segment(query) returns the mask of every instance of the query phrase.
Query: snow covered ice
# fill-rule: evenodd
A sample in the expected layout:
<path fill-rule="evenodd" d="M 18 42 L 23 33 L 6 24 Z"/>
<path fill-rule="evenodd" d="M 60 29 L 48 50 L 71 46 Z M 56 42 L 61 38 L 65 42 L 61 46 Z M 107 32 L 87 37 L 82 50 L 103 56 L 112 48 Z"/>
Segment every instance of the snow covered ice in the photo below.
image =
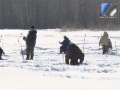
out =
<path fill-rule="evenodd" d="M 101 46 L 99 51 L 99 39 L 103 31 L 95 32 L 89 31 L 85 31 L 63 32 L 59 32 L 59 29 L 54 30 L 39 30 L 37 34 L 37 41 L 35 49 L 35 53 L 34 60 L 28 61 L 22 59 L 22 55 L 20 53 L 21 48 L 19 43 L 18 42 L 18 38 L 21 32 L 23 36 L 27 36 L 28 30 L 0 30 L 0 35 L 2 35 L 2 37 L 3 45 L 0 41 L 0 45 L 4 50 L 6 54 L 1 57 L 7 60 L 0 60 L 0 90 L 68 90 L 66 89 L 73 90 L 105 90 L 120 90 L 119 81 L 120 83 L 120 43 L 119 41 L 120 37 L 119 35 L 120 31 L 109 31 L 108 33 L 112 42 L 113 48 L 112 52 L 110 54 L 102 55 L 102 53 Z M 85 59 L 83 63 L 83 65 L 75 66 L 66 65 L 63 60 L 63 59 L 62 55 L 59 55 L 59 49 L 60 45 L 57 41 L 62 41 L 64 35 L 68 36 L 70 40 L 76 44 L 83 50 L 84 37 L 86 33 L 84 51 L 85 55 Z M 20 37 L 20 41 L 23 45 L 22 49 L 26 48 L 25 42 Z M 115 41 L 116 43 L 116 48 L 115 45 Z"/>

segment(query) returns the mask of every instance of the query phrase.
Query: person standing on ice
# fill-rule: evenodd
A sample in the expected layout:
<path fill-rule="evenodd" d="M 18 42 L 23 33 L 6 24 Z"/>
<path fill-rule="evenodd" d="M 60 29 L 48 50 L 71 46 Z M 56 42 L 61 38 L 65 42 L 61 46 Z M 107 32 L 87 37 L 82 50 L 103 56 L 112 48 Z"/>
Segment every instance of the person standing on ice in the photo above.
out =
<path fill-rule="evenodd" d="M 2 58 L 2 54 L 6 54 L 5 53 L 1 47 L 0 48 L 0 60 L 5 60 L 3 59 Z"/>
<path fill-rule="evenodd" d="M 33 25 L 30 29 L 30 32 L 29 30 L 28 35 L 26 39 L 27 51 L 27 55 L 26 60 L 28 60 L 32 59 L 33 60 L 34 53 L 34 49 L 36 42 L 37 34 L 36 36 L 37 32 L 38 31 L 34 30 L 34 26 Z"/>
<path fill-rule="evenodd" d="M 84 60 L 84 53 L 82 53 L 81 49 L 75 44 L 71 42 L 70 43 L 67 48 L 65 58 L 65 62 L 66 64 L 77 65 L 82 64 Z M 71 60 L 71 61 L 70 62 L 70 60 Z M 79 62 L 79 60 L 80 60 L 80 61 Z"/>
<path fill-rule="evenodd" d="M 102 34 L 104 35 L 100 38 L 99 45 L 99 46 L 102 45 L 103 54 L 109 53 L 108 52 L 108 33 L 106 31 Z"/>
<path fill-rule="evenodd" d="M 70 40 L 67 38 L 69 37 L 64 36 L 64 38 L 63 42 L 60 42 L 59 40 L 60 45 L 61 43 L 62 45 L 60 48 L 60 55 L 63 51 L 65 55 L 68 44 L 69 46 Z"/>

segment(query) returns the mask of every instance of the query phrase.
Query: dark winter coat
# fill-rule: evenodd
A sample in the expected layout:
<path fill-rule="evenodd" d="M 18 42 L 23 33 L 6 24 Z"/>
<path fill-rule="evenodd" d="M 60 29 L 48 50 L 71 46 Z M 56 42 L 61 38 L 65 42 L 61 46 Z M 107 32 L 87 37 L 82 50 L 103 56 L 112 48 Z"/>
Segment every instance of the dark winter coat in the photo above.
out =
<path fill-rule="evenodd" d="M 61 45 L 62 43 L 62 51 L 65 52 L 66 52 L 67 46 L 69 45 L 70 41 L 67 37 L 63 42 L 60 42 Z"/>
<path fill-rule="evenodd" d="M 3 49 L 0 47 L 0 54 L 1 56 L 3 52 L 4 53 Z"/>
<path fill-rule="evenodd" d="M 28 46 L 35 47 L 37 35 L 36 36 L 37 32 L 36 30 L 32 30 L 34 31 L 29 31 L 26 41 L 26 45 Z"/>
<path fill-rule="evenodd" d="M 66 59 L 66 64 L 69 64 L 69 59 L 71 59 L 71 63 L 70 61 L 71 65 L 79 65 L 77 64 L 81 63 L 81 65 L 84 60 L 84 55 L 81 50 L 78 46 L 72 43 L 70 43 L 67 48 L 65 59 Z M 80 59 L 80 62 L 78 62 L 78 59 Z"/>

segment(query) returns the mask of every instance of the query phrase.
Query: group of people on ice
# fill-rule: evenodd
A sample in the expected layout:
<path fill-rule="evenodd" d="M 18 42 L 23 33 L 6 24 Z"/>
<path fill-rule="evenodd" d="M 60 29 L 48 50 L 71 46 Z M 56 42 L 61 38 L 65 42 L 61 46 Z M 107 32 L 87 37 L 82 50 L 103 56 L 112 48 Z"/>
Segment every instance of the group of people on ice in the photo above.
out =
<path fill-rule="evenodd" d="M 74 43 L 71 42 L 67 36 L 64 36 L 64 38 L 63 42 L 59 42 L 62 46 L 60 48 L 60 54 L 64 53 L 65 55 L 65 62 L 66 64 L 77 65 L 82 64 L 84 60 L 85 55 L 84 54 L 80 48 Z M 23 39 L 26 43 L 26 50 L 25 48 L 26 54 L 26 60 L 33 60 L 34 54 L 34 49 L 36 42 L 37 36 L 37 32 L 34 28 L 34 26 L 31 26 L 30 31 L 29 29 L 27 37 L 23 37 Z M 106 32 L 104 32 L 100 39 L 99 44 L 100 45 L 102 45 L 103 54 L 108 53 L 108 49 L 111 48 L 112 50 L 112 44 L 109 38 L 108 37 L 108 33 Z M 1 47 L 0 48 L 0 60 L 2 60 L 2 54 L 6 54 L 5 53 Z"/>
<path fill-rule="evenodd" d="M 70 41 L 65 35 L 64 37 L 64 41 L 62 42 L 58 42 L 63 45 L 60 47 L 60 55 L 63 51 L 66 55 L 65 56 L 65 63 L 68 64 L 75 65 L 82 64 L 84 60 L 84 56 L 85 57 L 84 53 L 82 53 L 81 49 L 75 44 Z M 107 52 L 110 50 L 112 50 L 112 44 L 110 38 L 109 40 L 109 36 L 107 32 L 105 31 L 101 37 L 99 43 L 99 47 L 101 45 L 102 46 L 103 54 L 109 53 Z"/>
<path fill-rule="evenodd" d="M 23 37 L 23 39 L 26 43 L 26 56 L 27 54 L 26 60 L 33 60 L 34 54 L 34 49 L 36 42 L 37 36 L 37 32 L 34 28 L 34 27 L 33 25 L 30 29 L 30 31 L 28 33 L 27 37 Z"/>
<path fill-rule="evenodd" d="M 28 30 L 28 34 L 27 37 L 23 37 L 23 41 L 24 39 L 26 43 L 26 53 L 27 51 L 26 56 L 26 60 L 33 60 L 34 54 L 34 48 L 36 43 L 37 33 L 37 32 L 34 28 L 34 26 L 31 26 L 29 32 Z M 0 60 L 4 60 L 2 58 L 2 54 L 5 54 L 2 48 L 0 48 Z"/>
<path fill-rule="evenodd" d="M 63 42 L 58 42 L 63 45 L 60 47 L 60 54 L 64 53 L 65 55 L 65 63 L 68 64 L 75 65 L 82 64 L 82 63 L 84 60 L 84 53 L 82 53 L 81 49 L 75 44 L 71 42 L 68 38 L 69 37 L 64 36 L 64 38 Z"/>

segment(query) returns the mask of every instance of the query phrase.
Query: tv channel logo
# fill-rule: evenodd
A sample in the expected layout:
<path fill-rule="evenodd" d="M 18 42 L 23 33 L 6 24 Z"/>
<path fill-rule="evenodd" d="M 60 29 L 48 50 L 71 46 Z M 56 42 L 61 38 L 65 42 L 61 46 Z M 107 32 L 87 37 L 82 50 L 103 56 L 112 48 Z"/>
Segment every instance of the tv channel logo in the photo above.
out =
<path fill-rule="evenodd" d="M 101 10 L 100 14 L 100 18 L 117 18 L 117 5 L 116 4 L 108 3 L 100 3 Z"/>

